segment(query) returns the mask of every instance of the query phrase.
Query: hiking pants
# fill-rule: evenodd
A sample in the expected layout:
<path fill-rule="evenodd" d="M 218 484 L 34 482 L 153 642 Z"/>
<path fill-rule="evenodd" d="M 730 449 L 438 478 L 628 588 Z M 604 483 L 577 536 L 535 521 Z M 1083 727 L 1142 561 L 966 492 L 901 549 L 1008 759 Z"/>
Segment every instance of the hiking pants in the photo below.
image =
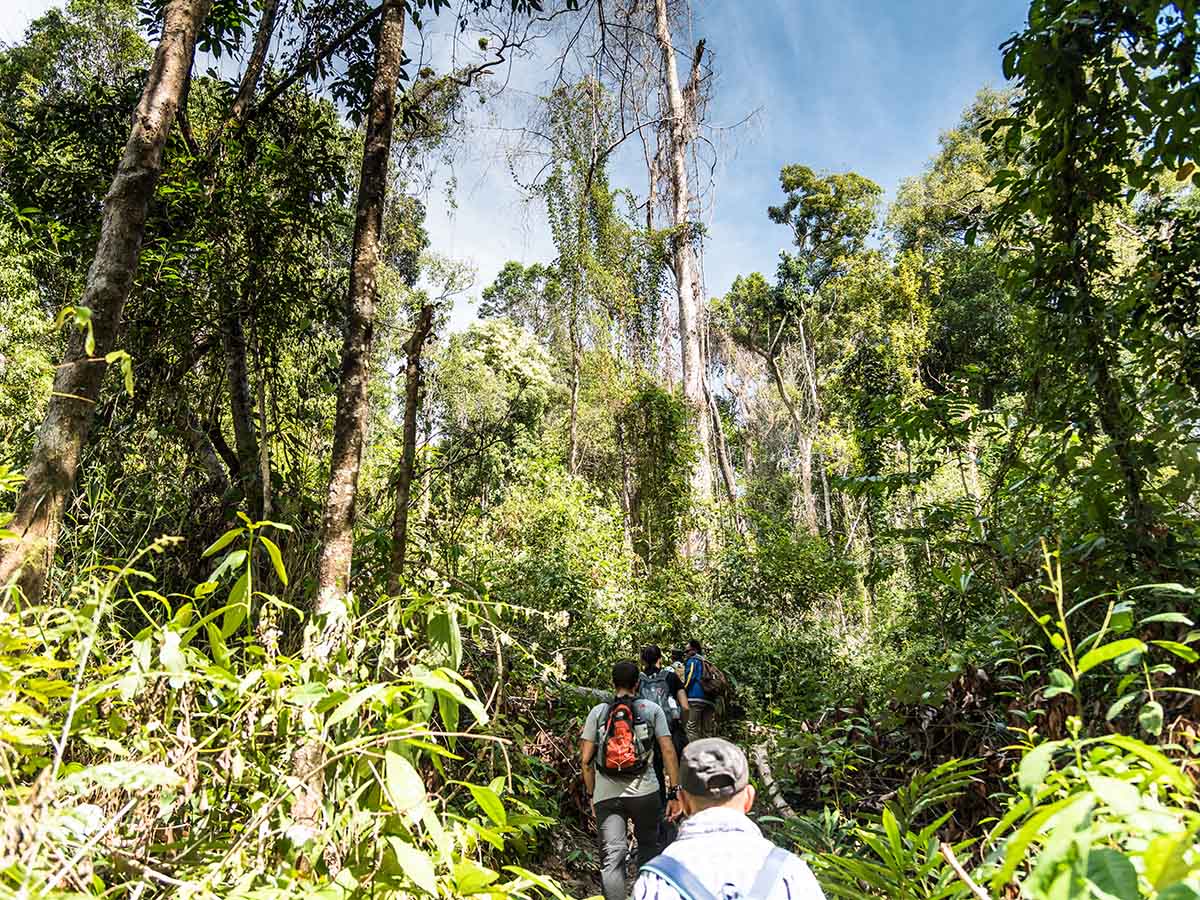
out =
<path fill-rule="evenodd" d="M 628 848 L 627 823 L 632 819 L 637 843 L 637 859 L 639 867 L 659 854 L 658 825 L 661 814 L 661 808 L 657 792 L 641 796 L 614 798 L 594 803 L 597 821 L 601 854 L 601 881 L 605 900 L 626 900 L 626 882 L 625 859 Z"/>
<path fill-rule="evenodd" d="M 703 700 L 689 698 L 689 706 L 686 730 L 689 742 L 712 735 L 715 710 L 713 704 Z"/>

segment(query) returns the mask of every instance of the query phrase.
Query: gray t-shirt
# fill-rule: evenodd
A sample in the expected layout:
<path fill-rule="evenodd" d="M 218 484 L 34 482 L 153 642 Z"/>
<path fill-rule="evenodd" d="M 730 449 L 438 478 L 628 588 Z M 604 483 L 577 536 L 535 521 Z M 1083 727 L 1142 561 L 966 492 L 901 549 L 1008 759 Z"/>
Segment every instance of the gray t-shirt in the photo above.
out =
<path fill-rule="evenodd" d="M 594 803 L 621 797 L 638 797 L 656 793 L 660 787 L 653 765 L 648 765 L 642 774 L 629 778 L 610 777 L 597 769 L 594 797 Z M 635 702 L 635 709 L 640 719 L 647 724 L 647 731 L 651 731 L 654 739 L 670 736 L 670 727 L 663 711 L 656 703 L 638 698 Z M 611 703 L 605 702 L 597 705 L 590 711 L 583 729 L 582 738 L 595 744 L 599 745 L 599 731 Z"/>

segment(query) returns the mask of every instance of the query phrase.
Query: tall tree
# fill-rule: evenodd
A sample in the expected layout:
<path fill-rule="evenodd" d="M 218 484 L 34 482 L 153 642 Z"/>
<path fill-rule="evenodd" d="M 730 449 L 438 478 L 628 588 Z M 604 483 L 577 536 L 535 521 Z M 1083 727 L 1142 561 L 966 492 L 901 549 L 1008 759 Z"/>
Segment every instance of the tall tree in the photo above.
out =
<path fill-rule="evenodd" d="M 678 308 L 678 331 L 682 364 L 682 391 L 694 419 L 700 455 L 692 477 L 692 486 L 697 499 L 702 502 L 713 498 L 713 480 L 710 460 L 711 422 L 705 387 L 706 363 L 704 352 L 704 306 L 697 262 L 692 244 L 694 229 L 691 211 L 693 200 L 689 184 L 688 155 L 695 131 L 694 105 L 685 101 L 685 88 L 681 87 L 666 0 L 655 0 L 655 32 L 662 57 L 662 76 L 666 103 L 668 172 L 669 176 L 672 235 L 672 259 Z M 687 91 L 695 91 L 703 45 L 702 41 L 697 50 Z M 694 535 L 685 543 L 685 550 L 693 555 L 700 551 L 698 536 Z"/>
<path fill-rule="evenodd" d="M 403 61 L 404 23 L 407 4 L 402 0 L 383 0 L 383 16 L 377 41 L 375 71 L 368 113 L 358 196 L 347 306 L 347 313 L 329 477 L 324 508 L 314 610 L 318 616 L 330 620 L 332 627 L 327 639 L 309 645 L 309 652 L 321 656 L 329 653 L 335 643 L 330 638 L 345 624 L 345 601 L 351 572 L 356 496 L 368 410 L 368 384 L 378 291 L 377 280 L 389 158 L 395 121 L 396 93 Z"/>
<path fill-rule="evenodd" d="M 421 306 L 412 332 L 404 346 L 406 364 L 405 400 L 402 431 L 402 453 L 400 469 L 398 474 L 393 522 L 393 544 L 387 592 L 394 595 L 398 592 L 406 560 L 411 491 L 415 468 L 418 415 L 422 388 L 422 359 L 425 343 L 433 327 L 434 303 L 426 302 Z"/>
<path fill-rule="evenodd" d="M 39 599 L 57 542 L 64 506 L 76 480 L 81 451 L 91 431 L 94 409 L 116 342 L 123 312 L 137 268 L 149 205 L 162 169 L 163 148 L 188 84 L 198 34 L 213 0 L 173 0 L 166 6 L 161 38 L 136 111 L 128 141 L 105 201 L 99 241 L 82 297 L 74 309 L 83 328 L 72 335 L 66 355 L 56 373 L 54 390 L 9 528 L 19 536 L 0 549 L 0 584 L 16 580 L 28 600 Z"/>

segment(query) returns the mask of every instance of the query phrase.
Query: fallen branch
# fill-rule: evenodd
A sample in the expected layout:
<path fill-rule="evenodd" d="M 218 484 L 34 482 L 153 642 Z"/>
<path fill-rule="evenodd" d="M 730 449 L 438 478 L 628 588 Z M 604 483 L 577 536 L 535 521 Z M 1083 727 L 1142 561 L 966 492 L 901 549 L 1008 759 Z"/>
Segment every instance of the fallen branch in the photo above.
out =
<path fill-rule="evenodd" d="M 965 884 L 977 900 L 992 900 L 987 892 L 977 884 L 973 880 L 963 867 L 957 858 L 951 846 L 945 842 L 941 842 L 939 848 L 942 855 L 960 881 Z"/>
<path fill-rule="evenodd" d="M 794 818 L 797 814 L 783 795 L 782 789 L 773 774 L 769 764 L 767 744 L 763 742 L 754 746 L 751 755 L 763 783 L 767 797 L 779 815 L 785 818 Z"/>

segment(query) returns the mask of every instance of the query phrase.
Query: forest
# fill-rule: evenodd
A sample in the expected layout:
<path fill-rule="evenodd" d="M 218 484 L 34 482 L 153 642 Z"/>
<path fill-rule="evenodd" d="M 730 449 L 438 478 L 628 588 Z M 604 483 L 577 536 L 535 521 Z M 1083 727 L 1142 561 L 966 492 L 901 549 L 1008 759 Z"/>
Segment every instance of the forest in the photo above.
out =
<path fill-rule="evenodd" d="M 1200 898 L 1200 172 L 1200 4 L 1195 0 L 1030 0 L 1024 23 L 993 52 L 1005 76 L 944 125 L 934 157 L 891 192 L 865 173 L 782 159 L 775 194 L 752 198 L 786 247 L 773 271 L 743 271 L 724 294 L 709 293 L 711 179 L 722 145 L 711 117 L 723 35 L 696 33 L 691 0 L 67 0 L 34 19 L 0 57 L 0 896 L 18 898 L 572 898 L 598 895 L 596 835 L 577 750 L 591 691 L 608 689 L 614 661 L 697 639 L 733 683 L 716 729 L 750 754 L 762 832 L 806 861 L 829 898 Z M 480 127 L 479 108 L 507 117 L 506 167 L 554 253 L 510 263 L 475 290 L 469 249 L 439 247 L 426 226 L 430 197 L 458 189 L 445 164 L 459 148 L 497 139 Z M 539 92 L 505 107 L 507 66 L 518 57 L 538 66 Z M 422 40 L 434 28 L 457 35 L 458 53 L 430 53 Z M 453 315 L 473 289 L 477 314 Z"/>

